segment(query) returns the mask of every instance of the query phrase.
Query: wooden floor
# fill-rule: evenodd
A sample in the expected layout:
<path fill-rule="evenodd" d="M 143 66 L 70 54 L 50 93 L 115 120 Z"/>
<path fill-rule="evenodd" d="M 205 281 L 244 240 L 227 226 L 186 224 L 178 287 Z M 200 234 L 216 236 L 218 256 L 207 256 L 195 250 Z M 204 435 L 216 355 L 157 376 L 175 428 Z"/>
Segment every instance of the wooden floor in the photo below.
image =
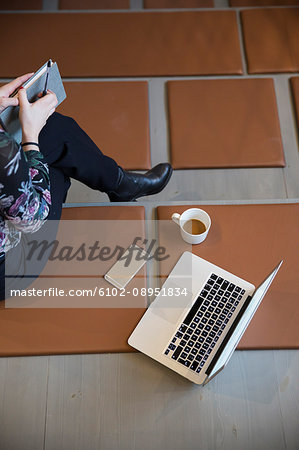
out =
<path fill-rule="evenodd" d="M 24 450 L 89 450 L 93 449 L 118 450 L 171 450 L 224 449 L 231 450 L 298 449 L 299 380 L 299 351 L 236 351 L 227 368 L 204 388 L 197 387 L 183 378 L 141 354 L 64 356 L 8 358 L 0 359 L 0 429 L 1 449 Z"/>
<path fill-rule="evenodd" d="M 194 385 L 183 378 L 141 354 L 119 354 L 0 358 L 0 450 L 6 450 L 151 450 L 191 450 L 195 449 L 256 450 L 299 450 L 299 350 L 271 351 L 237 351 L 224 371 L 203 388 Z M 180 170 L 175 172 L 167 188 L 157 196 L 144 199 L 148 219 L 152 218 L 155 206 L 162 203 L 255 202 L 287 202 L 299 199 L 299 178 L 298 137 L 290 94 L 289 75 L 273 75 L 278 103 L 278 110 L 287 167 L 270 169 Z M 137 78 L 149 81 L 150 119 L 150 132 L 153 164 L 169 160 L 169 141 L 166 124 L 165 78 Z M 68 203 L 82 203 L 107 202 L 107 196 L 91 190 L 74 180 L 67 199 Z M 216 0 L 216 7 L 227 6 L 227 1 Z M 142 2 L 133 0 L 131 6 L 138 8 Z M 149 276 L 156 269 L 150 267 Z M 51 7 L 50 0 L 43 3 Z"/>

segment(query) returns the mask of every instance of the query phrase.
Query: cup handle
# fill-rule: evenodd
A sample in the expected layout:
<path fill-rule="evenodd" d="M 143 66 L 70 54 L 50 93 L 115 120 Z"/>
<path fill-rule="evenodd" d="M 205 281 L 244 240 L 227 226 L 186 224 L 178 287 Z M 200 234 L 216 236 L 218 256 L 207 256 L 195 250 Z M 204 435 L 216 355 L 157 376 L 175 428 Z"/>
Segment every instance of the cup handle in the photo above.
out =
<path fill-rule="evenodd" d="M 178 226 L 179 224 L 180 218 L 180 214 L 176 213 L 174 213 L 171 218 L 173 222 L 175 222 Z"/>

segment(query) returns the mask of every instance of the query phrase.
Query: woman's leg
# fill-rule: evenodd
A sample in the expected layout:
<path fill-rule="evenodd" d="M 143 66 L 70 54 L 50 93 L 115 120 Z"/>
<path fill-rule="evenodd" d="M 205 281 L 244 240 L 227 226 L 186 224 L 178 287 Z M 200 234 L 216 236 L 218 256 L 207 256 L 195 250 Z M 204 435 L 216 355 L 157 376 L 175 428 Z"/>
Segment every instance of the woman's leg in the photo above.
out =
<path fill-rule="evenodd" d="M 169 181 L 172 171 L 170 164 L 166 163 L 159 164 L 144 174 L 140 174 L 126 171 L 121 168 L 113 159 L 103 154 L 97 146 L 73 119 L 55 112 L 49 118 L 39 137 L 40 145 L 41 150 L 45 157 L 47 162 L 53 167 L 61 169 L 66 176 L 79 180 L 91 188 L 107 193 L 111 201 L 131 201 L 143 196 L 155 194 L 161 191 Z"/>
<path fill-rule="evenodd" d="M 50 190 L 51 196 L 51 205 L 49 214 L 47 220 L 59 220 L 61 216 L 62 208 L 62 204 L 65 202 L 68 190 L 71 185 L 70 178 L 60 169 L 53 167 L 49 165 Z"/>
<path fill-rule="evenodd" d="M 62 170 L 66 176 L 79 180 L 91 188 L 106 192 L 112 190 L 116 187 L 118 178 L 118 165 L 113 159 L 104 155 L 96 145 L 72 118 L 60 114 L 55 112 L 49 118 L 46 124 L 40 133 L 39 138 L 40 148 L 50 166 Z"/>

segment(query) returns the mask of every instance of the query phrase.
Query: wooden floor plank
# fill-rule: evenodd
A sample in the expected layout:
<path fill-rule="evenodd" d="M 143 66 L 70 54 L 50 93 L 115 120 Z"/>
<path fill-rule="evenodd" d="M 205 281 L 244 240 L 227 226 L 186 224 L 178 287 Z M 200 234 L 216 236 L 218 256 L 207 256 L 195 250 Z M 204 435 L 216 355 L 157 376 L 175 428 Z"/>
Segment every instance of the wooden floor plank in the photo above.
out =
<path fill-rule="evenodd" d="M 278 385 L 278 393 L 280 405 L 280 411 L 281 415 L 284 419 L 283 422 L 285 437 L 285 445 L 287 449 L 296 450 L 298 443 L 299 433 L 298 429 L 299 407 L 299 386 L 298 382 L 299 360 L 299 351 L 291 351 L 285 352 L 281 351 L 273 352 L 276 370 Z"/>
<path fill-rule="evenodd" d="M 139 200 L 148 202 L 159 201 L 157 202 L 168 201 L 233 200 L 286 198 L 286 192 L 284 182 L 283 169 L 278 168 L 272 169 L 214 169 L 192 170 L 178 170 L 174 171 L 170 182 L 162 192 L 154 196 L 143 197 Z M 78 181 L 72 180 L 72 185 L 68 193 L 67 200 L 68 203 L 79 202 L 105 202 L 109 200 L 106 194 L 90 189 Z"/>
<path fill-rule="evenodd" d="M 298 129 L 296 125 L 295 113 L 292 102 L 291 87 L 289 77 L 285 76 L 277 76 L 275 79 L 275 87 L 278 106 L 278 111 L 280 122 L 281 132 L 286 162 L 286 166 L 283 170 L 288 198 L 299 198 L 299 179 L 298 175 L 299 171 L 298 133 Z"/>
<path fill-rule="evenodd" d="M 0 358 L 0 446 L 1 450 L 22 450 L 26 449 L 35 450 L 43 450 L 46 412 L 47 391 L 48 357 L 41 358 L 27 357 L 18 357 L 16 358 Z"/>
<path fill-rule="evenodd" d="M 290 449 L 295 448 L 294 421 L 287 423 L 297 411 L 298 397 L 291 400 L 295 382 L 299 359 L 299 352 L 246 351 L 235 353 L 226 369 L 204 388 L 196 386 L 142 354 L 54 356 L 50 358 L 47 429 L 45 450 L 92 449 L 138 449 L 153 450 L 158 448 L 173 449 L 198 449 L 198 442 L 202 443 L 202 448 L 222 448 L 251 450 L 269 448 L 281 450 L 287 441 Z M 280 377 L 287 377 L 292 381 L 288 382 Z M 281 400 L 283 388 L 285 401 Z M 288 365 L 282 365 L 283 361 L 289 361 Z"/>

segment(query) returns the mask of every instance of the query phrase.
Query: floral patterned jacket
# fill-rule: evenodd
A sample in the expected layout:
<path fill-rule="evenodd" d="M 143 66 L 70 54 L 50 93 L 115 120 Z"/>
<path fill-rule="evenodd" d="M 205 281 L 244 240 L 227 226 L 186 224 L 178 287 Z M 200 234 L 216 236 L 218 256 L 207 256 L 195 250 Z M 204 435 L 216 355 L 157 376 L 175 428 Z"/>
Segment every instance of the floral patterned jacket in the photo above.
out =
<path fill-rule="evenodd" d="M 40 229 L 48 215 L 51 202 L 49 176 L 48 166 L 43 160 L 43 155 L 38 151 L 30 151 L 24 152 L 22 149 L 10 135 L 5 132 L 0 132 L 0 253 L 5 252 L 14 247 L 20 242 L 22 232 L 27 233 L 32 233 Z"/>

